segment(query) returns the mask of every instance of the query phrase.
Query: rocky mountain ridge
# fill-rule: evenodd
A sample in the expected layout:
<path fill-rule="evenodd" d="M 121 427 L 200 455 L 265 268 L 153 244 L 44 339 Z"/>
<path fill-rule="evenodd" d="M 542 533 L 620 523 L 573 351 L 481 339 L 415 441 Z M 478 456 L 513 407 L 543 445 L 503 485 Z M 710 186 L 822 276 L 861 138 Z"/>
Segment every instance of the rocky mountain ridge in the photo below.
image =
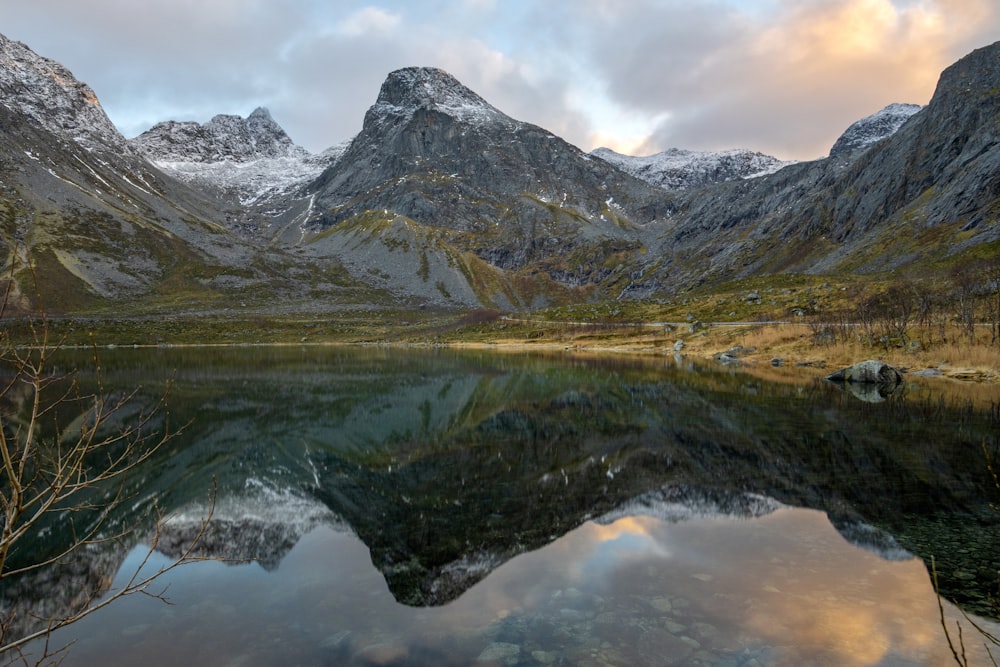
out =
<path fill-rule="evenodd" d="M 258 107 L 246 119 L 236 115 L 216 115 L 206 123 L 169 121 L 161 122 L 128 142 L 153 162 L 219 162 L 228 161 L 242 163 L 253 161 L 263 158 L 302 157 L 308 154 L 306 150 L 295 145 L 285 131 L 275 122 L 266 108 Z"/>
<path fill-rule="evenodd" d="M 668 190 L 636 177 L 621 158 L 618 165 L 582 151 L 544 129 L 508 117 L 443 70 L 409 67 L 389 73 L 356 138 L 319 156 L 308 156 L 261 108 L 246 119 L 221 115 L 204 125 L 167 122 L 125 146 L 87 87 L 56 65 L 3 38 L 2 84 L 7 142 L 0 150 L 2 238 L 10 258 L 44 256 L 41 284 L 53 283 L 70 310 L 103 300 L 156 294 L 184 266 L 186 284 L 207 299 L 262 303 L 261 286 L 281 283 L 307 310 L 361 297 L 365 305 L 527 309 L 565 303 L 668 296 L 698 284 L 773 273 L 865 272 L 918 265 L 933 256 L 936 262 L 998 240 L 997 84 L 999 44 L 977 50 L 944 72 L 933 100 L 895 130 L 882 122 L 910 112 L 893 106 L 860 124 L 868 130 L 845 133 L 844 142 L 882 136 L 865 150 L 836 150 L 830 158 L 790 165 L 756 178 L 743 178 L 773 161 L 739 152 L 724 169 L 717 154 L 706 161 L 695 155 L 698 188 Z M 138 244 L 125 238 L 133 227 L 153 236 Z M 164 254 L 160 234 L 169 234 L 179 253 Z M 327 269 L 333 270 L 346 290 L 332 285 Z"/>
<path fill-rule="evenodd" d="M 216 115 L 206 123 L 170 121 L 161 122 L 129 141 L 130 145 L 163 171 L 186 183 L 218 192 L 222 196 L 236 197 L 240 206 L 267 205 L 291 196 L 317 177 L 345 151 L 347 144 L 338 145 L 316 155 L 295 144 L 266 108 L 258 107 L 246 119 L 236 115 Z"/>
<path fill-rule="evenodd" d="M 1000 98 L 996 93 L 1000 79 L 1000 42 L 974 51 L 943 72 L 932 100 L 889 137 L 865 149 L 787 167 L 768 177 L 720 184 L 705 192 L 684 193 L 678 196 L 682 222 L 661 236 L 663 250 L 685 260 L 649 270 L 641 293 L 653 294 L 668 277 L 688 283 L 782 273 L 871 273 L 953 263 L 960 254 L 988 248 L 1000 239 L 1000 131 Z"/>
<path fill-rule="evenodd" d="M 759 152 L 742 149 L 724 151 L 702 152 L 674 148 L 647 156 L 627 156 L 604 147 L 593 150 L 590 154 L 604 160 L 642 180 L 669 190 L 691 189 L 728 181 L 768 175 L 791 163 Z"/>

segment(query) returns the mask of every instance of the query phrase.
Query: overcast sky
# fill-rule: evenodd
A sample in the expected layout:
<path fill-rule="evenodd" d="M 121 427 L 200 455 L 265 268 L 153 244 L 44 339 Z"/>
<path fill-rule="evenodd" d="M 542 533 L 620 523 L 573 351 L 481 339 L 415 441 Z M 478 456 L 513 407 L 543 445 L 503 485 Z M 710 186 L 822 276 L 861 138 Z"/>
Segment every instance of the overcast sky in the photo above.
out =
<path fill-rule="evenodd" d="M 113 122 L 130 138 L 163 119 L 206 121 L 217 113 L 246 115 L 264 105 L 295 142 L 315 152 L 354 136 L 388 71 L 411 65 L 442 67 L 508 115 L 545 127 L 586 151 L 604 145 L 636 156 L 675 147 L 697 150 L 752 148 L 789 160 L 822 157 L 848 124 L 893 102 L 928 103 L 941 70 L 970 51 L 1000 38 L 1000 2 L 994 0 L 412 0 L 0 0 L 0 32 L 65 65 L 94 89 Z"/>

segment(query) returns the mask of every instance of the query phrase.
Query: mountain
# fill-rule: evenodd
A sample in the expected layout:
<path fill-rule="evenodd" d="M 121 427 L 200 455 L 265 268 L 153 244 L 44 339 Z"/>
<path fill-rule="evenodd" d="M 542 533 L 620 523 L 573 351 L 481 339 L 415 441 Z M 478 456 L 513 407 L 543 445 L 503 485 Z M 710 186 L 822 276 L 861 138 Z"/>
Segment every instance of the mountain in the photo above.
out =
<path fill-rule="evenodd" d="M 403 196 L 395 212 L 419 220 L 433 213 L 437 225 L 465 229 L 477 227 L 474 221 L 496 221 L 505 214 L 486 206 L 470 209 L 469 203 L 453 201 L 467 196 L 485 196 L 503 209 L 519 206 L 498 198 L 531 198 L 537 204 L 569 208 L 589 218 L 599 218 L 611 198 L 615 206 L 635 212 L 638 222 L 652 221 L 663 194 L 588 155 L 542 128 L 509 118 L 441 69 L 409 67 L 389 74 L 374 105 L 366 113 L 363 128 L 338 163 L 321 176 L 311 188 L 319 204 L 338 209 L 314 221 L 322 228 L 337 224 L 364 205 L 377 204 L 424 186 L 418 198 Z M 401 179 L 417 179 L 412 183 L 395 183 Z"/>
<path fill-rule="evenodd" d="M 346 144 L 333 147 L 316 156 L 294 143 L 281 126 L 276 123 L 267 109 L 259 107 L 245 119 L 235 115 L 217 115 L 206 123 L 169 121 L 162 122 L 129 141 L 130 145 L 159 168 L 182 181 L 215 191 L 225 198 L 234 198 L 240 206 L 269 204 L 291 195 L 316 178 L 346 150 Z"/>
<path fill-rule="evenodd" d="M 37 55 L 21 42 L 10 40 L 0 34 L 0 89 L 3 93 L 0 103 L 10 112 L 30 119 L 41 128 L 58 137 L 70 140 L 89 149 L 123 149 L 125 141 L 103 110 L 93 90 L 78 80 L 63 66 L 49 59 Z"/>
<path fill-rule="evenodd" d="M 876 113 L 856 121 L 837 139 L 830 152 L 831 157 L 841 155 L 857 149 L 867 148 L 873 144 L 894 134 L 908 119 L 923 108 L 919 105 L 894 103 L 885 107 Z"/>
<path fill-rule="evenodd" d="M 702 284 L 743 277 L 781 273 L 871 273 L 915 267 L 948 266 L 959 256 L 1000 240 L 1000 95 L 1000 42 L 969 54 L 943 72 L 931 101 L 889 137 L 866 150 L 843 153 L 821 160 L 791 165 L 768 177 L 723 183 L 708 189 L 677 194 L 678 213 L 670 226 L 661 229 L 656 253 L 663 261 L 649 260 L 635 295 L 652 295 L 669 284 Z"/>
<path fill-rule="evenodd" d="M 621 154 L 607 148 L 598 148 L 591 152 L 592 156 L 598 157 L 634 176 L 654 185 L 670 190 L 692 189 L 727 181 L 755 177 L 770 174 L 791 163 L 762 153 L 741 149 L 713 152 L 698 152 L 674 148 L 649 156 L 634 157 Z"/>
<path fill-rule="evenodd" d="M 568 299 L 580 299 L 628 280 L 624 258 L 643 249 L 636 228 L 671 214 L 669 198 L 662 191 L 588 155 L 544 129 L 509 118 L 441 69 L 408 68 L 389 73 L 374 104 L 366 113 L 363 127 L 342 157 L 308 187 L 316 207 L 306 226 L 312 252 L 331 254 L 389 290 L 452 306 L 489 305 L 503 308 L 530 307 Z"/>
<path fill-rule="evenodd" d="M 50 311 L 77 311 L 108 304 L 125 304 L 128 313 L 188 308 L 197 313 L 222 308 L 311 311 L 353 304 L 363 308 L 527 309 L 571 303 L 668 297 L 697 285 L 777 273 L 835 274 L 935 267 L 940 271 L 1000 239 L 1000 153 L 997 129 L 1000 44 L 979 49 L 943 72 L 933 100 L 922 110 L 895 104 L 851 127 L 828 158 L 781 166 L 772 158 L 744 151 L 704 154 L 671 151 L 647 158 L 626 158 L 602 149 L 589 155 L 542 128 L 511 118 L 441 69 L 413 67 L 390 72 L 356 137 L 317 156 L 297 146 L 264 108 L 246 117 L 218 115 L 206 124 L 165 122 L 127 143 L 108 120 L 93 92 L 63 67 L 33 53 L 25 45 L 3 38 L 0 42 L 0 243 L 20 266 L 34 262 L 34 277 Z M 27 272 L 15 274 L 16 303 L 25 306 L 35 300 Z"/>
<path fill-rule="evenodd" d="M 295 279 L 294 274 L 312 276 L 314 268 L 304 261 L 292 262 L 281 248 L 265 248 L 233 232 L 252 216 L 211 192 L 187 185 L 157 169 L 124 139 L 107 117 L 93 91 L 63 67 L 35 54 L 25 45 L 0 35 L 0 248 L 4 276 L 13 276 L 7 312 L 27 312 L 41 305 L 48 313 L 78 312 L 108 304 L 122 303 L 130 315 L 145 310 L 175 312 L 178 302 L 206 311 L 234 296 L 268 304 L 322 281 Z M 336 298 L 345 281 L 327 291 Z"/>

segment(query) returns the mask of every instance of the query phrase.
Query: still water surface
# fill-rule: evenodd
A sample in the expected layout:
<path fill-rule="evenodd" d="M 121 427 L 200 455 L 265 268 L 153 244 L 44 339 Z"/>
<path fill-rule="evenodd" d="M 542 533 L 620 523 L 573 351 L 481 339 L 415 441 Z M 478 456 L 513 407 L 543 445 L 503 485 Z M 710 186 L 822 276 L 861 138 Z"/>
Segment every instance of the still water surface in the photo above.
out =
<path fill-rule="evenodd" d="M 197 564 L 169 576 L 170 607 L 144 597 L 126 599 L 72 630 L 80 640 L 71 648 L 67 665 L 205 665 L 469 665 L 473 664 L 564 665 L 947 665 L 951 660 L 939 622 L 934 593 L 921 560 L 890 561 L 847 543 L 818 511 L 784 508 L 767 517 L 750 520 L 700 518 L 673 524 L 649 517 L 627 517 L 606 525 L 588 522 L 548 546 L 508 561 L 455 601 L 441 607 L 415 608 L 396 603 L 362 543 L 349 533 L 322 526 L 305 535 L 271 573 L 256 565 Z"/>
<path fill-rule="evenodd" d="M 141 479 L 142 490 L 173 514 L 162 543 L 178 542 L 206 511 L 205 494 L 215 481 L 219 490 L 205 554 L 227 560 L 189 564 L 161 579 L 172 605 L 140 595 L 128 598 L 56 635 L 56 643 L 73 641 L 63 665 L 948 665 L 951 660 L 926 562 L 933 555 L 944 563 L 942 587 L 972 610 L 987 614 L 999 538 L 981 446 L 995 446 L 995 407 L 952 397 L 938 385 L 910 384 L 904 393 L 872 404 L 806 375 L 771 383 L 735 370 L 705 369 L 668 359 L 640 361 L 468 353 L 304 348 L 300 349 L 127 351 L 102 354 L 106 386 L 141 386 L 152 401 L 164 377 L 172 377 L 171 421 L 189 424 Z M 138 543 L 130 552 L 102 556 L 121 582 L 139 563 L 146 547 Z M 945 604 L 952 623 L 961 613 Z"/>

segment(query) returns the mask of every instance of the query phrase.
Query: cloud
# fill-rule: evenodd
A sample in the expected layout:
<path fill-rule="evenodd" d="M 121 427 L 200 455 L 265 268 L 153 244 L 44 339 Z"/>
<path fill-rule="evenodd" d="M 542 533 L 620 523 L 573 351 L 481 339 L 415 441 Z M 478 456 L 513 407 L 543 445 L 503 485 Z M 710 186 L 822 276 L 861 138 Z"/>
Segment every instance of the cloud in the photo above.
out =
<path fill-rule="evenodd" d="M 673 147 L 715 149 L 743 146 L 771 152 L 782 157 L 809 158 L 823 156 L 847 124 L 892 102 L 928 102 L 941 69 L 979 44 L 987 27 L 1000 28 L 999 12 L 989 0 L 904 2 L 885 0 L 809 0 L 777 5 L 767 15 L 746 13 L 740 5 L 629 3 L 639 13 L 610 19 L 608 42 L 626 46 L 590 54 L 608 84 L 609 93 L 620 106 L 666 115 L 642 146 L 643 153 Z"/>
<path fill-rule="evenodd" d="M 400 15 L 375 7 L 364 7 L 348 16 L 337 25 L 340 33 L 352 37 L 359 37 L 374 33 L 387 33 L 399 26 L 401 19 Z"/>
<path fill-rule="evenodd" d="M 589 127 L 581 114 L 565 108 L 559 101 L 564 96 L 565 84 L 495 49 L 478 39 L 441 31 L 436 25 L 411 23 L 397 24 L 388 29 L 364 35 L 318 34 L 300 41 L 287 58 L 296 65 L 288 68 L 286 81 L 289 91 L 272 111 L 297 141 L 309 146 L 345 139 L 360 130 L 365 110 L 376 100 L 380 85 L 390 71 L 407 66 L 433 66 L 446 70 L 504 112 L 516 118 L 541 125 L 555 132 L 585 137 Z"/>
<path fill-rule="evenodd" d="M 85 3 L 50 0 L 35 0 L 6 15 L 4 29 L 10 37 L 22 39 L 37 52 L 60 61 L 95 89 L 105 109 L 127 136 L 168 118 L 205 120 L 217 113 L 250 112 L 256 105 L 252 102 L 268 95 L 282 44 L 294 38 L 301 26 L 309 23 L 307 7 L 301 3 L 282 8 L 262 0 L 223 0 L 208 2 L 189 0 L 143 2 L 141 7 L 125 0 L 91 0 Z"/>
<path fill-rule="evenodd" d="M 132 136 L 165 119 L 205 121 L 217 113 L 247 114 L 258 105 L 267 106 L 296 142 L 316 152 L 350 137 L 360 129 L 365 111 L 375 100 L 380 85 L 389 71 L 414 64 L 445 68 L 506 113 L 585 141 L 589 127 L 583 113 L 564 107 L 567 84 L 557 73 L 540 70 L 493 45 L 508 42 L 503 30 L 516 15 L 517 0 L 505 3 L 502 12 L 493 0 L 466 0 L 461 3 L 402 2 L 360 3 L 355 1 L 274 3 L 263 0 L 147 0 L 140 13 L 128 0 L 91 0 L 85 4 L 66 0 L 35 0 L 6 15 L 3 29 L 9 37 L 26 40 L 35 51 L 60 61 L 94 88 L 107 112 L 127 136 Z"/>
<path fill-rule="evenodd" d="M 807 158 L 822 155 L 848 124 L 892 102 L 927 102 L 941 69 L 1000 34 L 1000 8 L 994 0 L 553 0 L 541 3 L 524 0 L 463 0 L 447 4 L 436 0 L 211 0 L 146 0 L 141 7 L 128 0 L 37 0 L 4 3 L 4 33 L 63 63 L 94 88 L 113 121 L 130 137 L 165 118 L 205 121 L 218 112 L 246 114 L 259 105 L 267 106 L 296 142 L 317 151 L 354 135 L 388 71 L 413 64 L 445 68 L 508 115 L 543 126 L 586 150 L 601 144 L 650 152 L 674 146 L 696 149 L 749 147 L 785 157 Z"/>

